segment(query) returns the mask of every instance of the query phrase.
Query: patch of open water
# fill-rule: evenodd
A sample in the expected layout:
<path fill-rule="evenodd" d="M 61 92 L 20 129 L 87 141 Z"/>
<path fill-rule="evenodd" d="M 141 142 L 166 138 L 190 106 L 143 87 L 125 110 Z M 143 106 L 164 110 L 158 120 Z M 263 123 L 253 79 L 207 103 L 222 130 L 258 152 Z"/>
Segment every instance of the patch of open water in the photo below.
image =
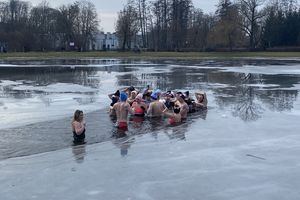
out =
<path fill-rule="evenodd" d="M 240 134 L 245 135 L 253 133 L 250 129 L 267 130 L 276 123 L 283 121 L 293 124 L 283 129 L 293 135 L 300 126 L 296 124 L 300 114 L 299 92 L 300 79 L 299 62 L 290 60 L 230 60 L 222 61 L 218 60 L 202 61 L 149 61 L 127 60 L 106 60 L 88 59 L 74 60 L 29 60 L 1 61 L 0 66 L 0 159 L 28 155 L 61 149 L 71 146 L 72 135 L 70 129 L 70 123 L 74 110 L 80 109 L 87 113 L 87 138 L 88 144 L 103 142 L 111 140 L 116 131 L 113 127 L 114 120 L 110 119 L 107 113 L 109 101 L 106 95 L 118 89 L 133 85 L 140 89 L 144 88 L 146 85 L 163 90 L 177 90 L 184 91 L 188 90 L 192 93 L 199 90 L 205 91 L 208 95 L 209 107 L 207 112 L 201 112 L 190 116 L 187 122 L 177 127 L 169 127 L 164 120 L 138 119 L 130 118 L 128 137 L 143 134 L 149 134 L 156 138 L 155 134 L 164 133 L 171 139 L 185 139 L 185 133 L 196 133 L 202 130 L 213 130 L 217 133 L 223 133 L 225 127 L 231 126 L 234 120 L 234 126 L 240 127 Z M 285 134 L 278 129 L 267 134 Z M 215 122 L 218 118 L 222 119 L 216 124 Z"/>

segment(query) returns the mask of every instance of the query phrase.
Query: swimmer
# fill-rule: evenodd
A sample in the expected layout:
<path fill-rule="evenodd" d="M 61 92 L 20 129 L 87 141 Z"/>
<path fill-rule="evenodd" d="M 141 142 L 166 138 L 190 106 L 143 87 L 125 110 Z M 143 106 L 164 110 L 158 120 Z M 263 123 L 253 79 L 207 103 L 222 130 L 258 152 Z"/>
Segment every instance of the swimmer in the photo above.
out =
<path fill-rule="evenodd" d="M 128 125 L 127 120 L 129 112 L 130 114 L 134 114 L 134 112 L 131 108 L 128 102 L 127 103 L 127 98 L 128 98 L 126 93 L 125 92 L 121 92 L 120 97 L 120 101 L 115 104 L 114 105 L 112 109 L 112 110 L 116 112 L 117 120 L 117 127 L 122 130 L 128 130 Z"/>
<path fill-rule="evenodd" d="M 196 108 L 207 108 L 207 106 L 208 102 L 207 97 L 205 92 L 196 92 L 195 94 L 196 100 L 194 104 Z"/>
<path fill-rule="evenodd" d="M 189 91 L 185 91 L 187 92 L 184 92 L 185 98 L 186 99 L 184 99 L 187 104 L 189 107 L 189 113 L 191 113 L 195 112 L 194 106 L 193 101 L 194 103 L 194 99 L 191 98 L 190 95 Z"/>
<path fill-rule="evenodd" d="M 134 114 L 135 116 L 139 116 L 143 117 L 144 116 L 147 109 L 147 105 L 145 103 L 142 97 L 144 96 L 142 94 L 138 94 L 135 99 L 135 100 L 132 105 L 133 111 L 134 109 Z"/>
<path fill-rule="evenodd" d="M 173 125 L 181 122 L 181 118 L 180 109 L 178 106 L 175 106 L 171 113 L 167 112 L 169 109 L 167 108 L 163 111 L 164 115 L 168 117 L 169 117 L 168 120 L 168 124 Z"/>
<path fill-rule="evenodd" d="M 133 90 L 135 91 L 131 91 L 131 94 L 127 100 L 127 101 L 130 105 L 131 107 L 133 102 L 134 102 L 137 95 L 137 91 Z"/>
<path fill-rule="evenodd" d="M 175 107 L 176 105 L 176 104 L 180 107 L 180 111 L 181 117 L 182 119 L 186 119 L 187 118 L 187 114 L 189 111 L 189 107 L 188 105 L 185 101 L 185 97 L 182 93 L 178 93 L 176 97 L 177 99 L 177 103 L 176 101 Z"/>
<path fill-rule="evenodd" d="M 112 109 L 112 108 L 114 105 L 114 104 L 118 102 L 120 97 L 120 92 L 118 89 L 115 93 L 111 94 L 108 95 L 108 97 L 112 100 L 112 104 L 111 102 L 109 112 L 111 116 L 116 116 L 116 114 Z"/>
<path fill-rule="evenodd" d="M 158 117 L 162 116 L 163 112 L 164 111 L 166 107 L 163 102 L 159 101 L 159 97 L 157 92 L 156 94 L 155 92 L 151 94 L 151 99 L 152 97 L 153 102 L 151 102 L 147 111 L 147 115 L 151 116 L 152 117 Z"/>
<path fill-rule="evenodd" d="M 174 96 L 171 91 L 167 91 L 164 95 L 164 100 L 163 102 L 168 109 L 171 110 L 172 110 L 175 104 L 174 100 Z"/>
<path fill-rule="evenodd" d="M 85 138 L 85 132 L 86 124 L 84 118 L 83 111 L 80 110 L 76 110 L 74 114 L 74 116 L 71 124 L 72 126 L 73 137 L 74 139 L 74 143 L 83 143 Z"/>

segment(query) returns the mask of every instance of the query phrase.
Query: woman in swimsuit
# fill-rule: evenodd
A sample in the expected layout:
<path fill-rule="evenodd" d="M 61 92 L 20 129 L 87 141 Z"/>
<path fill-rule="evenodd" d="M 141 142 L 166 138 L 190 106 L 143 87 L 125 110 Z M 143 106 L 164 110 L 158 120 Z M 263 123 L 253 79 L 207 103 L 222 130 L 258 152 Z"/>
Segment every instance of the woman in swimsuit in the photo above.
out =
<path fill-rule="evenodd" d="M 137 116 L 141 116 L 142 118 L 145 114 L 147 110 L 147 106 L 144 101 L 143 99 L 143 95 L 142 94 L 138 94 L 135 99 L 136 100 L 132 103 L 132 107 L 134 111 L 134 115 Z"/>
<path fill-rule="evenodd" d="M 83 143 L 85 138 L 85 132 L 86 124 L 84 118 L 83 111 L 79 110 L 76 110 L 74 114 L 74 116 L 72 122 L 72 129 L 74 141 L 74 143 Z"/>
<path fill-rule="evenodd" d="M 131 93 L 128 99 L 127 100 L 127 101 L 130 105 L 131 107 L 133 103 L 134 102 L 137 95 L 137 91 L 131 91 Z"/>

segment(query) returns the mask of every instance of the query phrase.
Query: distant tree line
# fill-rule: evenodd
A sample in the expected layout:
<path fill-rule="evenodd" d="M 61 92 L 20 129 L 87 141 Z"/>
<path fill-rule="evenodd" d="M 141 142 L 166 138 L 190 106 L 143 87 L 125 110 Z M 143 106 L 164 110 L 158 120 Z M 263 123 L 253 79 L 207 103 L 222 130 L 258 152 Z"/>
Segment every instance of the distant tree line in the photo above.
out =
<path fill-rule="evenodd" d="M 84 51 L 89 49 L 90 43 L 98 30 L 99 24 L 95 5 L 88 1 L 76 1 L 75 3 L 67 5 L 63 5 L 57 9 L 50 7 L 47 1 L 44 1 L 33 8 L 28 1 L 14 0 L 7 1 L 0 1 L 0 46 L 4 46 L 10 51 L 38 51 L 61 50 L 65 50 L 72 49 L 80 51 Z"/>
<path fill-rule="evenodd" d="M 215 14 L 206 14 L 199 8 L 194 8 L 192 0 L 129 0 L 124 7 L 118 14 L 118 19 L 116 25 L 116 31 L 120 40 L 121 48 L 124 50 L 129 49 L 136 45 L 140 48 L 144 48 L 159 51 L 187 51 L 240 50 L 244 49 L 248 50 L 252 50 L 272 48 L 300 48 L 300 10 L 297 0 L 237 0 L 233 1 L 229 0 L 219 0 Z"/>

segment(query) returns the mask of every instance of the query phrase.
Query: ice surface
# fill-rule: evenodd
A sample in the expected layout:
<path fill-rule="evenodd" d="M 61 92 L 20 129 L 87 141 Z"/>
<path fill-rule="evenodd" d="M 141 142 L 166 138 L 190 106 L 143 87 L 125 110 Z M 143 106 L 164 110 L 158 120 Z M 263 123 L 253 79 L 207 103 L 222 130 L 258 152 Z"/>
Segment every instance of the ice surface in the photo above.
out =
<path fill-rule="evenodd" d="M 184 133 L 184 140 L 171 140 L 172 132 L 159 131 L 155 133 L 156 137 L 149 134 L 118 139 L 100 144 L 73 147 L 68 149 L 20 158 L 9 159 L 0 161 L 0 187 L 1 197 L 6 200 L 19 199 L 67 199 L 131 199 L 135 200 L 162 199 L 196 199 L 201 198 L 209 200 L 219 199 L 226 200 L 238 199 L 243 200 L 261 199 L 268 200 L 295 200 L 299 199 L 300 174 L 298 169 L 300 165 L 298 157 L 300 150 L 299 141 L 300 137 L 297 131 L 288 131 L 291 127 L 284 126 L 287 121 L 295 122 L 295 117 L 281 121 L 280 114 L 271 117 L 275 122 L 273 127 L 264 127 L 265 120 L 251 124 L 241 124 L 238 119 L 224 118 L 212 113 L 206 121 L 201 120 L 191 124 Z M 278 129 L 285 132 L 284 136 L 279 133 Z M 291 128 L 300 128 L 295 123 Z M 230 126 L 224 127 L 223 125 L 230 122 Z M 74 192 L 74 187 L 79 188 Z"/>
<path fill-rule="evenodd" d="M 65 149 L 23 157 L 0 160 L 0 188 L 1 200 L 54 199 L 74 200 L 85 199 L 110 199 L 153 200 L 160 199 L 251 200 L 255 199 L 272 200 L 298 200 L 300 195 L 299 189 L 300 185 L 299 158 L 300 149 L 299 120 L 300 111 L 299 84 L 299 68 L 298 64 L 288 65 L 267 65 L 253 64 L 225 66 L 221 62 L 215 65 L 211 60 L 199 64 L 208 66 L 199 66 L 188 63 L 183 66 L 159 66 L 146 63 L 125 63 L 116 68 L 98 69 L 78 81 L 76 76 L 71 79 L 66 79 L 66 74 L 54 73 L 55 80 L 45 85 L 35 85 L 35 81 L 17 75 L 10 80 L 2 74 L 0 88 L 3 95 L 0 100 L 0 125 L 1 139 L 0 150 L 23 151 L 13 145 L 23 144 L 25 149 L 36 148 L 36 143 L 43 144 L 43 137 L 31 141 L 30 137 L 38 136 L 43 127 L 59 126 L 53 134 L 56 140 L 66 139 L 68 144 L 62 143 Z M 191 114 L 187 122 L 175 127 L 168 126 L 162 119 L 159 123 L 150 119 L 140 122 L 130 119 L 128 136 L 123 138 L 111 137 L 115 130 L 112 126 L 113 122 L 105 112 L 110 101 L 106 96 L 117 89 L 134 84 L 142 88 L 148 83 L 163 90 L 171 88 L 183 91 L 189 89 L 191 94 L 202 89 L 207 93 L 209 103 L 207 112 Z M 87 114 L 89 128 L 87 132 L 88 143 L 84 146 L 70 146 L 72 136 L 69 131 L 70 119 L 75 109 L 81 109 L 85 112 L 95 111 Z M 89 72 L 94 69 L 92 63 L 87 69 L 74 69 L 78 72 Z M 118 63 L 94 64 L 95 69 L 104 66 L 113 66 Z M 259 74 L 244 80 L 244 74 Z M 57 142 L 48 141 L 47 145 L 56 146 Z M 17 139 L 9 141 L 10 135 L 15 135 Z M 89 81 L 99 82 L 95 88 Z M 36 126 L 36 132 L 29 129 Z M 19 153 L 10 152 L 11 156 Z M 96 141 L 103 143 L 91 144 Z"/>
<path fill-rule="evenodd" d="M 283 74 L 288 74 L 299 75 L 300 73 L 300 65 L 290 65 L 286 66 L 278 65 L 257 66 L 251 65 L 245 65 L 241 67 L 227 67 L 222 69 L 222 71 L 227 72 L 233 72 L 242 73 L 249 74 L 247 73 L 260 74 L 274 75 Z"/>

